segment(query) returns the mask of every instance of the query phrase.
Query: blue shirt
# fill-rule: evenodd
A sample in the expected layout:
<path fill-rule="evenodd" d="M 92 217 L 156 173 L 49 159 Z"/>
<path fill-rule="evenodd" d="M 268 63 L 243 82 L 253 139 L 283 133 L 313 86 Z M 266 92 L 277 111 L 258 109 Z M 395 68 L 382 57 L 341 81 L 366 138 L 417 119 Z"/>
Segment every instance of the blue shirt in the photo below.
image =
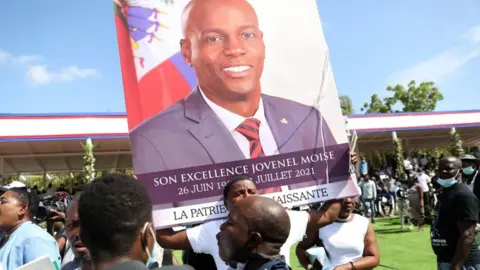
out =
<path fill-rule="evenodd" d="M 61 258 L 58 245 L 54 238 L 39 226 L 30 222 L 25 222 L 18 227 L 10 236 L 8 240 L 0 250 L 0 262 L 4 270 L 13 270 L 18 268 L 25 264 L 44 256 L 48 256 L 52 262 L 56 262 L 59 266 Z"/>
<path fill-rule="evenodd" d="M 362 175 L 367 175 L 368 173 L 368 163 L 364 160 L 362 160 L 360 164 L 360 171 Z"/>

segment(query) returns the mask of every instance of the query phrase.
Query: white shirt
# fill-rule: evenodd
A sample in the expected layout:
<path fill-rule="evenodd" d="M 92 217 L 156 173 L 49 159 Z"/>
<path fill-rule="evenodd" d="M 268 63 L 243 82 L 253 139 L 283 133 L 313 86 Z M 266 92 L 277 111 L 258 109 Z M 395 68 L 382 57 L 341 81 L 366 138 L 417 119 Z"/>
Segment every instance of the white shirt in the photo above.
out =
<path fill-rule="evenodd" d="M 208 105 L 220 119 L 224 125 L 228 130 L 247 160 L 250 158 L 250 147 L 248 139 L 242 134 L 235 130 L 246 118 L 229 111 L 210 100 L 200 91 L 202 96 Z M 260 121 L 259 135 L 264 153 L 267 156 L 278 154 L 278 147 L 274 136 L 265 116 L 263 100 L 260 98 L 259 106 L 254 116 L 253 117 Z"/>
<path fill-rule="evenodd" d="M 214 259 L 218 270 L 226 270 L 230 268 L 219 256 L 219 251 L 216 236 L 220 231 L 220 227 L 226 220 L 214 220 L 186 230 L 187 236 L 194 252 L 201 253 L 210 254 Z M 287 210 L 290 220 L 291 225 L 289 237 L 281 249 L 280 254 L 284 256 L 287 264 L 290 265 L 290 250 L 292 246 L 299 242 L 304 238 L 309 219 L 309 215 L 307 212 L 299 211 L 289 211 Z M 237 270 L 243 269 L 244 265 L 239 264 Z"/>
<path fill-rule="evenodd" d="M 67 238 L 66 243 L 65 252 L 61 262 L 61 267 L 62 267 L 66 264 L 74 260 L 75 258 L 73 251 L 69 242 Z"/>
<path fill-rule="evenodd" d="M 422 173 L 418 175 L 417 178 L 418 183 L 422 186 L 423 192 L 428 192 L 429 190 L 429 188 L 428 183 L 430 182 L 430 178 L 424 173 Z"/>
<path fill-rule="evenodd" d="M 412 162 L 411 164 L 410 160 L 406 159 L 404 161 L 404 169 L 407 170 L 411 170 L 413 169 Z"/>
<path fill-rule="evenodd" d="M 335 222 L 319 229 L 319 239 L 322 240 L 324 246 L 328 254 L 329 260 L 333 268 L 342 264 L 362 258 L 364 250 L 364 240 L 368 229 L 369 221 L 367 218 L 353 213 L 353 219 L 349 222 L 341 223 L 339 222 Z"/>

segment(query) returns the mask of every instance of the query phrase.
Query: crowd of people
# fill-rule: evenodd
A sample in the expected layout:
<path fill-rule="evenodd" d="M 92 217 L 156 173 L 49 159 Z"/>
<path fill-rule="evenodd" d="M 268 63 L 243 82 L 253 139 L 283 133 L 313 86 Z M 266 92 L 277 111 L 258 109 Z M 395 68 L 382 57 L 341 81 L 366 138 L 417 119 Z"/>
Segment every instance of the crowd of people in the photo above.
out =
<path fill-rule="evenodd" d="M 410 155 L 404 153 L 404 158 L 403 169 L 406 176 L 402 179 L 397 173 L 397 165 L 394 159 L 387 159 L 380 168 L 372 168 L 362 156 L 359 167 L 359 185 L 361 190 L 360 203 L 355 211 L 370 218 L 372 223 L 375 223 L 375 217 L 390 217 L 397 213 L 399 213 L 405 224 L 409 224 L 411 229 L 413 225 L 418 225 L 420 232 L 423 228 L 423 224 L 431 222 L 432 212 L 438 199 L 438 192 L 441 187 L 437 182 L 438 159 L 434 157 L 429 157 L 425 154 L 420 155 L 416 154 Z M 477 176 L 478 154 L 470 154 L 462 156 L 462 162 L 466 168 L 462 170 L 463 181 L 468 184 L 469 187 L 473 192 L 475 180 Z M 476 186 L 475 193 L 480 195 L 480 186 Z"/>
<path fill-rule="evenodd" d="M 229 212 L 227 219 L 210 221 L 181 230 L 167 229 L 155 230 L 152 221 L 152 205 L 145 187 L 131 176 L 119 174 L 112 174 L 101 177 L 78 189 L 64 212 L 53 211 L 47 221 L 64 223 L 64 228 L 50 234 L 35 223 L 35 217 L 41 204 L 39 196 L 34 190 L 17 185 L 3 186 L 0 198 L 0 230 L 2 234 L 0 245 L 0 263 L 4 269 L 15 269 L 45 256 L 61 269 L 231 269 L 290 269 L 290 251 L 296 244 L 296 253 L 299 263 L 306 269 L 371 269 L 379 265 L 380 253 L 373 227 L 374 216 L 377 209 L 376 198 L 377 188 L 382 182 L 368 175 L 361 175 L 364 182 L 359 185 L 362 192 L 359 198 L 347 198 L 325 202 L 318 210 L 303 211 L 287 210 L 273 200 L 261 196 L 253 181 L 248 176 L 236 176 L 224 187 L 224 203 Z M 410 201 L 409 220 L 414 220 L 419 229 L 426 221 L 426 212 L 431 212 L 431 244 L 438 261 L 438 269 L 480 269 L 480 250 L 475 240 L 480 206 L 476 193 L 479 160 L 473 154 L 460 157 L 445 157 L 439 160 L 433 180 L 428 179 L 423 168 L 419 168 L 399 185 L 406 185 L 406 195 L 393 195 L 395 205 L 404 200 Z M 428 197 L 423 194 L 435 190 L 435 208 L 430 208 L 420 201 Z M 183 265 L 179 265 L 171 250 L 184 250 Z M 370 204 L 365 211 L 358 211 L 357 205 Z M 426 191 L 422 188 L 424 179 L 430 189 Z M 189 250 L 194 256 L 188 256 Z"/>
<path fill-rule="evenodd" d="M 55 212 L 52 217 L 56 220 L 65 218 L 65 233 L 57 232 L 64 237 L 55 238 L 33 222 L 40 203 L 37 193 L 26 187 L 5 188 L 0 200 L 0 228 L 3 233 L 0 252 L 0 262 L 5 269 L 16 269 L 46 255 L 51 261 L 65 269 L 156 269 L 161 264 L 164 257 L 160 250 L 173 249 L 192 249 L 196 252 L 211 255 L 203 260 L 213 259 L 214 265 L 182 265 L 163 266 L 158 269 L 288 269 L 290 248 L 298 242 L 297 254 L 307 269 L 313 269 L 309 260 L 305 261 L 301 247 L 307 247 L 312 240 L 304 235 L 313 233 L 324 235 L 319 229 L 340 221 L 352 227 L 362 224 L 368 232 L 365 237 L 370 241 L 367 245 L 368 253 L 362 253 L 363 246 L 356 247 L 356 252 L 333 260 L 340 265 L 334 269 L 351 269 L 342 267 L 357 265 L 357 269 L 364 269 L 376 266 L 379 261 L 378 249 L 372 227 L 365 218 L 351 215 L 355 204 L 355 197 L 327 202 L 319 210 L 310 212 L 286 210 L 278 203 L 273 200 L 260 196 L 256 187 L 249 177 L 239 176 L 231 180 L 224 188 L 224 202 L 229 212 L 228 219 L 208 222 L 185 230 L 175 232 L 171 229 L 154 230 L 152 222 L 152 205 L 146 189 L 141 183 L 126 175 L 113 174 L 102 177 L 83 187 L 73 198 L 64 213 Z M 330 228 L 326 235 L 335 233 L 336 228 Z M 364 239 L 357 236 L 357 245 Z"/>

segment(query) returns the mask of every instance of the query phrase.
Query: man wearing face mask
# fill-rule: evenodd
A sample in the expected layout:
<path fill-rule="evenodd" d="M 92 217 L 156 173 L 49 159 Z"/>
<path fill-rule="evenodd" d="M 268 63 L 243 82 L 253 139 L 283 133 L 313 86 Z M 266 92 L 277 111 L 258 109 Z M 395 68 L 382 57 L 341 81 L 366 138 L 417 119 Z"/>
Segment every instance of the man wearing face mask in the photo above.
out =
<path fill-rule="evenodd" d="M 437 258 L 438 270 L 459 270 L 463 269 L 480 270 L 480 252 L 475 235 L 475 229 L 478 219 L 480 204 L 478 199 L 466 185 L 461 182 L 462 161 L 456 157 L 444 157 L 439 161 L 438 168 L 438 177 L 437 182 L 442 188 L 435 210 L 431 228 L 431 242 L 432 248 Z"/>
<path fill-rule="evenodd" d="M 478 170 L 479 165 L 479 161 L 474 155 L 469 154 L 461 156 L 462 166 L 462 177 L 463 183 L 464 183 L 473 191 L 476 196 L 480 199 L 480 182 Z M 479 179 L 478 181 L 476 180 Z"/>
<path fill-rule="evenodd" d="M 189 266 L 170 266 L 158 268 L 151 268 L 156 259 L 152 255 L 156 253 L 154 244 L 156 240 L 152 224 L 152 204 L 147 191 L 143 185 L 129 176 L 116 174 L 104 176 L 95 180 L 84 188 L 79 201 L 78 210 L 80 229 L 80 235 L 83 243 L 90 253 L 94 270 L 121 270 L 152 269 L 173 270 L 177 269 L 192 270 Z"/>

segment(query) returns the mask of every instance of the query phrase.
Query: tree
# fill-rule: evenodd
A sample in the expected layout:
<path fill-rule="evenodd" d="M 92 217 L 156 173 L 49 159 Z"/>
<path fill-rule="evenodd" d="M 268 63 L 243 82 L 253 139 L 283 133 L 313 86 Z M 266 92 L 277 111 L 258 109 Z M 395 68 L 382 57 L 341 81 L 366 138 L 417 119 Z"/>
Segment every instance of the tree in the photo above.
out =
<path fill-rule="evenodd" d="M 402 143 L 401 139 L 397 138 L 398 139 L 393 140 L 394 147 L 394 151 L 395 159 L 397 164 L 396 169 L 396 174 L 398 175 L 398 179 L 402 180 L 406 180 L 407 176 L 405 172 L 403 164 L 404 164 L 403 144 Z"/>
<path fill-rule="evenodd" d="M 370 103 L 366 102 L 361 110 L 369 113 L 381 113 L 404 112 L 422 112 L 435 110 L 437 103 L 444 99 L 444 98 L 439 89 L 436 87 L 434 82 L 422 82 L 417 86 L 416 82 L 413 80 L 407 85 L 406 89 L 403 85 L 398 84 L 394 86 L 387 86 L 386 90 L 392 93 L 392 96 L 382 99 L 376 94 L 372 95 Z M 402 104 L 401 110 L 395 110 L 394 107 L 398 103 Z"/>
<path fill-rule="evenodd" d="M 340 104 L 343 116 L 344 115 L 350 115 L 354 113 L 354 111 L 351 98 L 349 96 L 345 95 L 341 95 L 339 98 L 340 100 Z"/>
<path fill-rule="evenodd" d="M 367 113 L 390 113 L 395 112 L 392 107 L 394 106 L 396 102 L 393 97 L 381 99 L 377 94 L 373 94 L 371 97 L 370 103 L 365 102 L 362 109 L 361 107 L 361 111 L 365 111 Z"/>
<path fill-rule="evenodd" d="M 83 183 L 90 183 L 95 177 L 95 158 L 93 152 L 94 146 L 91 139 L 89 137 L 86 142 L 85 144 L 81 143 L 85 153 L 84 158 L 83 156 L 84 162 L 83 176 L 84 180 Z"/>
<path fill-rule="evenodd" d="M 465 150 L 463 148 L 463 142 L 462 142 L 460 134 L 453 128 L 452 129 L 450 132 L 451 139 L 449 140 L 451 141 L 450 150 L 451 155 L 458 157 L 459 157 L 465 154 Z"/>

